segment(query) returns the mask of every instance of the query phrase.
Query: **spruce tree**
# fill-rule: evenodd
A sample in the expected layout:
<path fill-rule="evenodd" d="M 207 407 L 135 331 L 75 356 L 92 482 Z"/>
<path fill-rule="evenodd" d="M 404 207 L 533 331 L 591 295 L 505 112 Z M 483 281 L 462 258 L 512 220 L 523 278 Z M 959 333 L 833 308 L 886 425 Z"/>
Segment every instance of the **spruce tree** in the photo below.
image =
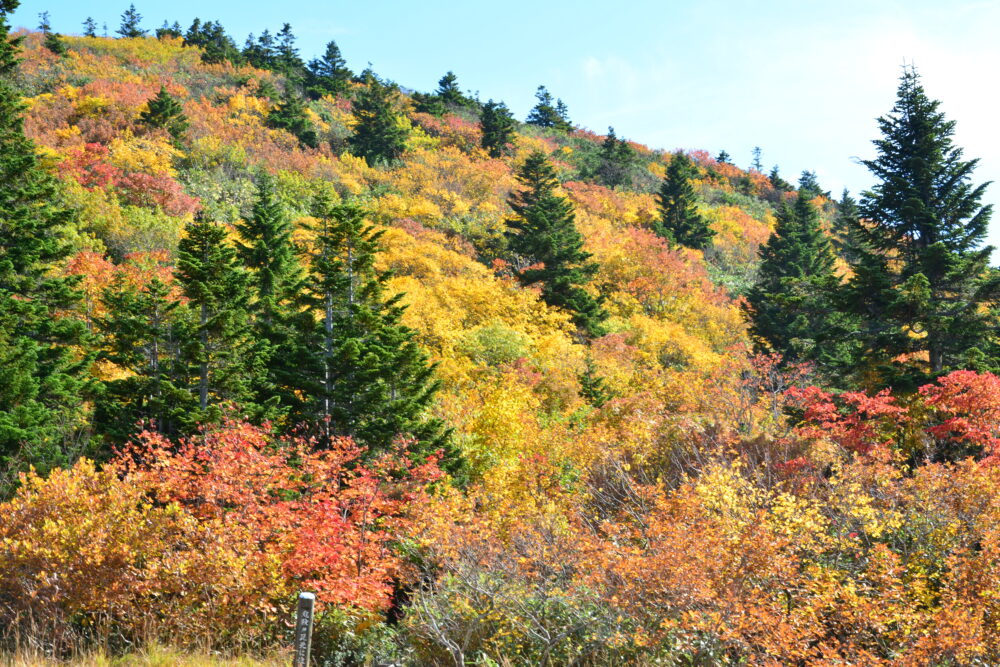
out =
<path fill-rule="evenodd" d="M 375 256 L 379 249 L 381 235 L 368 220 L 364 209 L 353 203 L 334 204 L 328 196 L 320 196 L 314 205 L 314 215 L 318 220 L 307 293 L 308 300 L 318 317 L 311 347 L 313 363 L 303 363 L 303 369 L 313 371 L 307 393 L 313 397 L 312 420 L 323 440 L 338 436 L 351 436 L 374 452 L 385 451 L 399 435 L 414 438 L 416 454 L 426 455 L 443 448 L 446 452 L 445 467 L 457 472 L 461 462 L 448 443 L 449 435 L 441 421 L 427 414 L 439 383 L 434 378 L 434 368 L 416 341 L 415 332 L 401 323 L 404 306 L 400 304 L 401 294 L 385 297 L 387 276 L 375 270 Z"/>
<path fill-rule="evenodd" d="M 722 149 L 716 157 L 716 162 L 723 164 L 731 164 L 731 158 L 728 152 Z"/>
<path fill-rule="evenodd" d="M 292 134 L 304 145 L 310 148 L 317 148 L 319 144 L 318 135 L 311 121 L 306 113 L 306 105 L 303 99 L 290 90 L 286 90 L 279 104 L 272 108 L 267 117 L 266 124 L 272 128 L 285 130 Z"/>
<path fill-rule="evenodd" d="M 752 161 L 750 167 L 751 170 L 763 173 L 763 168 L 761 160 L 762 152 L 760 146 L 755 146 L 752 150 Z"/>
<path fill-rule="evenodd" d="M 780 192 L 790 192 L 794 190 L 793 186 L 783 179 L 780 175 L 778 166 L 776 164 L 770 172 L 768 177 L 772 188 Z"/>
<path fill-rule="evenodd" d="M 822 189 L 818 182 L 816 174 L 812 171 L 804 170 L 801 174 L 798 185 L 798 189 L 799 195 L 811 199 L 826 194 Z"/>
<path fill-rule="evenodd" d="M 90 17 L 88 16 L 83 23 L 84 30 L 83 35 L 86 37 L 95 38 L 97 37 L 96 30 L 97 26 L 95 21 Z"/>
<path fill-rule="evenodd" d="M 369 165 L 388 164 L 401 157 L 405 149 L 408 130 L 395 104 L 396 87 L 382 82 L 369 71 L 364 77 L 365 87 L 358 93 L 353 109 L 356 122 L 354 134 L 347 140 L 352 154 L 365 158 Z"/>
<path fill-rule="evenodd" d="M 123 38 L 136 38 L 145 36 L 147 31 L 141 28 L 142 17 L 138 12 L 132 3 L 129 8 L 122 14 L 120 26 L 116 32 Z"/>
<path fill-rule="evenodd" d="M 311 60 L 308 65 L 307 72 L 307 89 L 312 97 L 317 98 L 327 95 L 341 95 L 346 92 L 352 74 L 335 41 L 329 41 L 326 46 L 325 52 L 321 58 Z"/>
<path fill-rule="evenodd" d="M 255 403 L 265 405 L 273 415 L 284 415 L 297 410 L 301 413 L 301 398 L 298 393 L 300 368 L 298 344 L 305 317 L 299 305 L 301 291 L 305 277 L 292 240 L 292 225 L 288 214 L 278 197 L 274 179 L 265 173 L 259 177 L 258 192 L 250 217 L 236 225 L 240 238 L 236 245 L 239 258 L 250 273 L 249 284 L 251 295 L 249 310 L 256 354 L 264 366 L 264 373 L 255 379 L 253 390 Z"/>
<path fill-rule="evenodd" d="M 23 104 L 14 85 L 19 39 L 10 39 L 7 15 L 18 7 L 16 0 L 8 0 L 0 5 L 0 425 L 0 468 L 30 463 L 43 470 L 69 462 L 84 424 L 83 400 L 89 388 L 85 375 L 90 358 L 81 351 L 87 335 L 84 323 L 69 315 L 81 300 L 77 278 L 62 277 L 58 270 L 71 251 L 61 234 L 76 214 L 61 204 L 57 181 L 39 164 L 34 144 L 23 134 Z"/>
<path fill-rule="evenodd" d="M 158 94 L 148 102 L 147 109 L 140 114 L 140 121 L 152 127 L 165 129 L 171 136 L 176 141 L 181 139 L 189 126 L 188 120 L 184 113 L 181 104 L 168 93 L 162 84 Z"/>
<path fill-rule="evenodd" d="M 482 134 L 481 145 L 492 158 L 500 158 L 511 152 L 513 145 L 516 140 L 516 123 L 512 113 L 503 102 L 496 103 L 491 99 L 484 105 L 480 120 L 480 126 Z"/>
<path fill-rule="evenodd" d="M 187 417 L 197 406 L 197 397 L 189 382 L 188 372 L 183 363 L 182 346 L 193 333 L 193 321 L 188 310 L 172 297 L 171 286 L 154 277 L 139 290 L 119 277 L 102 293 L 101 300 L 106 313 L 95 321 L 102 340 L 100 359 L 112 363 L 125 374 L 105 382 L 95 404 L 94 427 L 105 440 L 106 449 L 125 443 L 139 430 L 149 428 L 169 437 L 177 437 L 181 425 L 187 423 Z"/>
<path fill-rule="evenodd" d="M 227 403 L 238 405 L 252 417 L 259 417 L 259 407 L 250 403 L 252 384 L 261 371 L 258 361 L 254 356 L 248 329 L 248 275 L 238 261 L 234 249 L 227 240 L 228 232 L 224 226 L 199 217 L 187 226 L 185 235 L 178 245 L 175 278 L 184 296 L 193 322 L 190 335 L 182 350 L 182 358 L 189 367 L 192 385 L 197 397 L 197 408 L 188 417 L 187 428 L 199 423 L 217 421 L 221 415 L 220 408 Z"/>
<path fill-rule="evenodd" d="M 438 82 L 438 88 L 435 92 L 435 94 L 445 106 L 463 106 L 467 103 L 467 99 L 462 93 L 458 85 L 457 77 L 452 71 L 448 71 Z"/>
<path fill-rule="evenodd" d="M 580 396 L 589 404 L 594 407 L 599 409 L 612 398 L 611 392 L 607 389 L 605 379 L 597 373 L 597 370 L 592 357 L 588 355 L 585 364 L 585 370 L 579 377 L 581 387 L 580 392 Z"/>
<path fill-rule="evenodd" d="M 952 369 L 966 367 L 993 347 L 997 325 L 993 310 L 1000 297 L 1000 277 L 988 267 L 992 247 L 983 245 L 992 209 L 981 203 L 987 184 L 973 185 L 970 180 L 978 160 L 963 160 L 963 150 L 953 145 L 954 121 L 947 121 L 937 102 L 928 98 L 913 67 L 904 69 L 897 92 L 897 99 L 891 112 L 878 120 L 882 136 L 874 141 L 878 156 L 864 162 L 878 183 L 862 195 L 859 211 L 864 222 L 854 222 L 854 274 L 845 291 L 843 304 L 863 320 L 857 335 L 864 345 L 858 363 L 873 385 L 909 389 Z"/>
<path fill-rule="evenodd" d="M 289 23 L 284 23 L 282 29 L 276 34 L 277 42 L 275 64 L 275 69 L 284 74 L 298 88 L 305 79 L 305 65 L 295 44 L 296 38 Z"/>
<path fill-rule="evenodd" d="M 695 190 L 690 181 L 694 167 L 690 160 L 684 153 L 679 151 L 673 155 L 666 171 L 665 177 L 657 196 L 659 207 L 659 218 L 654 224 L 653 228 L 657 235 L 681 246 L 697 249 L 704 249 L 710 245 L 715 233 L 705 219 L 697 211 Z"/>
<path fill-rule="evenodd" d="M 170 38 L 182 38 L 184 34 L 180 24 L 175 21 L 172 26 L 168 22 L 165 19 L 163 25 L 154 32 L 157 39 Z"/>
<path fill-rule="evenodd" d="M 68 47 L 59 33 L 50 32 L 45 35 L 43 42 L 43 46 L 51 52 L 58 56 L 63 57 L 68 53 Z"/>
<path fill-rule="evenodd" d="M 839 283 L 834 271 L 835 259 L 829 239 L 821 228 L 819 213 L 806 197 L 800 195 L 792 208 L 785 202 L 778 211 L 776 229 L 760 251 L 761 262 L 756 282 L 747 295 L 745 311 L 750 322 L 750 334 L 759 353 L 779 352 L 786 362 L 813 361 L 824 371 L 839 368 L 848 356 L 850 339 L 833 334 L 843 331 L 845 316 L 830 307 L 829 298 Z"/>
<path fill-rule="evenodd" d="M 619 139 L 616 135 L 613 127 L 608 127 L 608 134 L 602 143 L 596 175 L 601 183 L 612 188 L 626 184 L 629 179 L 629 172 L 635 161 L 636 157 L 634 149 L 623 139 Z"/>
<path fill-rule="evenodd" d="M 565 104 L 561 100 L 557 100 L 553 104 L 553 98 L 545 86 L 539 86 L 535 95 L 537 102 L 526 119 L 527 124 L 564 131 L 568 131 L 572 129 Z"/>
<path fill-rule="evenodd" d="M 518 274 L 520 282 L 526 286 L 540 283 L 543 300 L 550 305 L 563 309 L 570 313 L 576 326 L 586 335 L 597 336 L 603 332 L 603 320 L 607 317 L 598 300 L 582 288 L 596 275 L 598 265 L 590 261 L 591 255 L 583 250 L 583 238 L 575 226 L 575 216 L 572 202 L 557 193 L 559 183 L 554 169 L 541 152 L 536 151 L 529 156 L 517 175 L 521 189 L 511 194 L 508 201 L 515 215 L 507 220 L 508 229 L 505 234 L 509 247 L 521 269 Z"/>

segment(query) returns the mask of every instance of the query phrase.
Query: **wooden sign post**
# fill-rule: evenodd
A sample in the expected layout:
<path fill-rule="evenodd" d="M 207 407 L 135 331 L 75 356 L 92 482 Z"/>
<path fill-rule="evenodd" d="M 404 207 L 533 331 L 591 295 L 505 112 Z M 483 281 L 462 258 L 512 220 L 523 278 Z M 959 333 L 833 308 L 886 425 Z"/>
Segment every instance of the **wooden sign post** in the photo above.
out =
<path fill-rule="evenodd" d="M 309 667 L 315 598 L 314 593 L 303 592 L 299 594 L 296 617 L 294 645 L 295 654 L 294 661 L 294 667 Z"/>

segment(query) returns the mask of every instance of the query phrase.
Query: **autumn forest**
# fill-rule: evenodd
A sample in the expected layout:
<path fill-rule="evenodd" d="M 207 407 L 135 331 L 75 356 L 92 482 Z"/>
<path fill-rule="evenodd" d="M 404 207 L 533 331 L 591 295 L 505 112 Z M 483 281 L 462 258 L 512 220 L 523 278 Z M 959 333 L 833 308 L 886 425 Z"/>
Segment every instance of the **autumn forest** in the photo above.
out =
<path fill-rule="evenodd" d="M 14 31 L 9 22 L 18 0 L 0 0 L 0 664 L 287 664 L 297 593 L 317 594 L 312 656 L 315 665 L 871 665 L 954 666 L 1000 664 L 1000 376 L 1000 270 L 991 266 L 986 189 L 917 68 L 905 66 L 866 160 L 871 189 L 830 193 L 811 170 L 794 178 L 773 167 L 694 149 L 669 152 L 579 126 L 555 90 L 530 80 L 537 104 L 522 121 L 501 100 L 483 100 L 449 71 L 432 92 L 416 92 L 369 69 L 351 71 L 335 41 L 319 54 L 301 54 L 290 24 L 236 41 L 219 21 L 186 20 L 151 29 L 133 5 L 107 35 L 89 18 L 76 35 L 57 34 L 43 11 L 37 28 Z"/>

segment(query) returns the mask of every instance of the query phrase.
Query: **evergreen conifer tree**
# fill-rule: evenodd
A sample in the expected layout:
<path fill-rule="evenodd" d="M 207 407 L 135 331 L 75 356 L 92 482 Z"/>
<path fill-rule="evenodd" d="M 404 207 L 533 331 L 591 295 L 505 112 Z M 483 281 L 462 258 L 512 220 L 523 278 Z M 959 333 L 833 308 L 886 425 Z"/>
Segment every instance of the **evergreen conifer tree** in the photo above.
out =
<path fill-rule="evenodd" d="M 292 134 L 304 145 L 311 148 L 316 148 L 319 144 L 319 139 L 316 131 L 306 112 L 306 105 L 303 99 L 290 90 L 286 90 L 280 103 L 273 108 L 269 113 L 266 120 L 267 125 L 272 128 L 285 130 Z"/>
<path fill-rule="evenodd" d="M 752 161 L 749 169 L 762 173 L 763 169 L 761 159 L 762 152 L 760 146 L 755 146 L 752 151 Z"/>
<path fill-rule="evenodd" d="M 275 69 L 285 75 L 297 88 L 305 80 L 305 65 L 295 44 L 296 38 L 289 23 L 284 23 L 282 28 L 276 35 L 277 41 Z"/>
<path fill-rule="evenodd" d="M 148 108 L 140 114 L 140 121 L 152 127 L 165 129 L 175 141 L 181 139 L 188 128 L 189 123 L 179 102 L 166 91 L 162 85 L 157 95 L 148 102 Z"/>
<path fill-rule="evenodd" d="M 602 143 L 597 170 L 597 177 L 605 185 L 612 188 L 626 184 L 629 179 L 629 171 L 635 161 L 635 152 L 625 139 L 619 139 L 616 135 L 613 127 L 609 127 L 608 134 Z"/>
<path fill-rule="evenodd" d="M 416 439 L 416 453 L 426 455 L 443 448 L 446 452 L 445 467 L 457 472 L 460 462 L 448 442 L 449 436 L 442 422 L 427 413 L 439 384 L 433 377 L 434 369 L 415 339 L 415 332 L 402 324 L 401 294 L 385 297 L 386 275 L 376 271 L 374 264 L 381 234 L 367 221 L 365 209 L 350 203 L 334 204 L 329 196 L 321 196 L 315 203 L 314 216 L 319 220 L 307 296 L 317 316 L 311 363 L 303 363 L 303 369 L 312 369 L 311 385 L 305 391 L 314 398 L 313 417 L 322 437 L 349 436 L 376 452 L 386 450 L 399 435 Z"/>
<path fill-rule="evenodd" d="M 357 156 L 365 158 L 369 165 L 386 164 L 398 159 L 404 153 L 408 131 L 395 105 L 396 87 L 382 82 L 369 71 L 365 76 L 365 86 L 358 94 L 354 104 L 354 114 L 356 121 L 355 132 L 348 140 L 351 152 Z"/>
<path fill-rule="evenodd" d="M 438 88 L 435 92 L 436 96 L 446 105 L 459 106 L 464 106 L 467 100 L 459 88 L 457 77 L 452 71 L 448 71 L 438 82 Z"/>
<path fill-rule="evenodd" d="M 780 192 L 790 192 L 795 189 L 780 176 L 778 165 L 774 165 L 768 176 L 772 188 Z"/>
<path fill-rule="evenodd" d="M 128 373 L 104 383 L 95 405 L 94 425 L 96 430 L 105 440 L 107 449 L 127 442 L 139 429 L 148 428 L 170 437 L 178 435 L 181 424 L 187 423 L 186 415 L 197 407 L 197 398 L 190 385 L 187 370 L 182 362 L 182 346 L 192 333 L 193 321 L 188 310 L 180 308 L 180 302 L 172 298 L 170 286 L 155 277 L 139 290 L 131 286 L 120 276 L 102 294 L 101 299 L 106 313 L 95 321 L 103 342 L 99 358 Z"/>
<path fill-rule="evenodd" d="M 130 7 L 122 14 L 120 26 L 116 32 L 123 38 L 136 38 L 145 36 L 147 31 L 141 28 L 142 17 L 135 8 L 134 4 L 130 4 Z"/>
<path fill-rule="evenodd" d="M 583 399 L 589 404 L 596 408 L 601 408 L 612 397 L 611 392 L 607 389 L 605 378 L 601 377 L 598 373 L 592 357 L 588 355 L 586 362 L 584 373 L 580 375 L 579 380 L 581 385 L 580 394 Z"/>
<path fill-rule="evenodd" d="M 760 251 L 761 262 L 756 283 L 747 294 L 745 311 L 750 321 L 750 333 L 758 352 L 779 352 L 786 362 L 813 361 L 824 371 L 840 367 L 847 358 L 850 340 L 832 334 L 843 330 L 845 316 L 830 307 L 829 297 L 839 283 L 834 273 L 834 256 L 830 241 L 822 229 L 818 211 L 806 197 L 798 196 L 793 207 L 784 202 L 779 209 L 775 231 Z"/>
<path fill-rule="evenodd" d="M 178 247 L 175 278 L 184 296 L 193 322 L 190 335 L 181 351 L 183 359 L 189 366 L 197 399 L 197 409 L 189 413 L 187 427 L 220 419 L 222 405 L 232 402 L 252 417 L 260 417 L 259 408 L 250 402 L 252 383 L 261 372 L 258 361 L 254 356 L 248 329 L 248 275 L 237 259 L 235 250 L 227 241 L 226 227 L 199 217 L 188 225 Z"/>
<path fill-rule="evenodd" d="M 722 149 L 719 154 L 715 157 L 717 162 L 723 164 L 731 164 L 731 158 L 728 152 Z"/>
<path fill-rule="evenodd" d="M 170 37 L 171 38 L 182 38 L 184 34 L 180 24 L 175 21 L 172 26 L 165 19 L 163 25 L 155 30 L 155 36 L 159 39 Z"/>
<path fill-rule="evenodd" d="M 317 98 L 327 95 L 340 95 L 346 92 L 352 73 L 347 66 L 339 48 L 334 40 L 327 43 L 325 51 L 322 57 L 310 61 L 307 70 L 307 88 L 311 96 Z"/>
<path fill-rule="evenodd" d="M 481 145 L 492 158 L 500 158 L 509 153 L 516 139 L 516 123 L 512 113 L 503 102 L 496 103 L 491 99 L 484 105 L 480 120 L 480 126 L 482 133 Z"/>
<path fill-rule="evenodd" d="M 274 415 L 284 415 L 294 411 L 302 412 L 302 400 L 298 392 L 300 367 L 299 348 L 302 330 L 310 324 L 303 320 L 312 316 L 302 313 L 299 303 L 305 278 L 292 239 L 292 226 L 288 215 L 278 196 L 273 178 L 265 173 L 259 177 L 258 192 L 251 216 L 236 226 L 241 239 L 237 243 L 238 257 L 250 272 L 249 283 L 251 295 L 249 306 L 257 358 L 261 359 L 265 369 L 253 387 L 256 403 L 267 406 Z"/>
<path fill-rule="evenodd" d="M 864 347 L 857 363 L 867 372 L 868 384 L 908 389 L 953 369 L 967 367 L 994 346 L 997 324 L 993 309 L 1000 298 L 1000 276 L 988 267 L 992 247 L 983 245 L 992 207 L 980 204 L 987 184 L 973 185 L 970 181 L 978 160 L 963 160 L 963 150 L 953 145 L 954 121 L 946 120 L 937 102 L 927 97 L 914 68 L 906 68 L 902 74 L 893 111 L 878 120 L 882 137 L 874 141 L 878 156 L 864 162 L 878 183 L 862 195 L 859 211 L 864 223 L 854 222 L 854 274 L 844 292 L 843 305 L 862 318 L 858 335 Z"/>
<path fill-rule="evenodd" d="M 515 215 L 507 220 L 508 230 L 505 235 L 511 252 L 516 256 L 522 269 L 517 276 L 523 285 L 541 284 L 542 298 L 549 305 L 564 309 L 572 315 L 574 323 L 587 335 L 596 336 L 601 334 L 603 321 L 607 315 L 596 298 L 582 288 L 591 281 L 599 266 L 589 260 L 591 255 L 583 250 L 583 238 L 575 226 L 575 216 L 572 203 L 556 192 L 559 183 L 554 169 L 541 152 L 536 151 L 529 156 L 517 175 L 521 188 L 510 196 L 509 203 Z"/>
<path fill-rule="evenodd" d="M 535 106 L 530 112 L 526 120 L 527 124 L 566 131 L 572 130 L 572 126 L 568 118 L 568 112 L 562 100 L 558 100 L 553 103 L 553 98 L 545 86 L 539 86 L 535 95 L 537 102 Z"/>
<path fill-rule="evenodd" d="M 714 236 L 714 232 L 706 220 L 697 211 L 695 190 L 690 181 L 694 165 L 683 152 L 677 152 L 673 156 L 667 168 L 665 177 L 657 196 L 660 216 L 652 228 L 659 236 L 679 245 L 697 249 L 704 249 L 710 245 Z"/>
<path fill-rule="evenodd" d="M 804 170 L 801 174 L 798 185 L 798 189 L 799 195 L 807 198 L 812 199 L 818 196 L 826 194 L 822 189 L 818 182 L 816 174 L 812 171 Z"/>
<path fill-rule="evenodd" d="M 96 38 L 97 36 L 96 30 L 97 26 L 95 21 L 89 15 L 85 20 L 83 24 L 84 30 L 83 35 L 86 37 Z"/>
<path fill-rule="evenodd" d="M 34 144 L 24 135 L 21 99 L 13 83 L 19 40 L 10 38 L 7 17 L 19 4 L 14 0 L 0 2 L 0 468 L 29 463 L 43 470 L 69 462 L 73 455 L 72 445 L 83 429 L 83 400 L 89 389 L 84 375 L 91 359 L 80 351 L 87 335 L 83 322 L 65 314 L 74 310 L 81 298 L 76 278 L 61 277 L 57 270 L 70 253 L 62 233 L 76 213 L 62 206 L 56 180 L 39 164 Z"/>

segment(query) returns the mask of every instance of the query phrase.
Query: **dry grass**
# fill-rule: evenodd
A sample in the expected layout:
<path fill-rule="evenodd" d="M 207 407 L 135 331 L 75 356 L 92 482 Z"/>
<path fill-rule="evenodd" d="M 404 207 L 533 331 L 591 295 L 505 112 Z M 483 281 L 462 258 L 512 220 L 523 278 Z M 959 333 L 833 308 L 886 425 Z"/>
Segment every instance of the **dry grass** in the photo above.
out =
<path fill-rule="evenodd" d="M 27 651 L 22 651 L 15 654 L 0 653 L 0 667 L 175 667 L 286 667 L 290 661 L 290 654 L 277 654 L 266 657 L 228 657 L 206 653 L 186 652 L 159 646 L 150 646 L 138 652 L 116 657 L 110 657 L 103 652 L 88 653 L 63 661 L 58 661 Z"/>

